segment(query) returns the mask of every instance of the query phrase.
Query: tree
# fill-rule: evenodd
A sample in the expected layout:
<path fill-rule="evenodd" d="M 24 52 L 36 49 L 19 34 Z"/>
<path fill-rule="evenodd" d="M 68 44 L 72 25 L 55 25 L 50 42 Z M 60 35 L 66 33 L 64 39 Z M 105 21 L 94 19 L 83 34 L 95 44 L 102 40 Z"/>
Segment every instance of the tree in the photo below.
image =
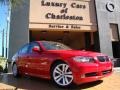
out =
<path fill-rule="evenodd" d="M 0 0 L 0 2 L 5 4 L 11 7 L 15 7 L 21 4 L 24 0 Z"/>

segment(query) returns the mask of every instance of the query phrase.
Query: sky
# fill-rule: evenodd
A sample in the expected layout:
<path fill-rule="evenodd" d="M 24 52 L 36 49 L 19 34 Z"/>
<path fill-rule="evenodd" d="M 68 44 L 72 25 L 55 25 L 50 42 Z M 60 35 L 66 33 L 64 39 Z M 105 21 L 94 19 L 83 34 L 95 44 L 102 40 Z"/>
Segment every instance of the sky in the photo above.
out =
<path fill-rule="evenodd" d="M 7 12 L 8 14 L 7 10 L 9 10 L 6 8 L 8 7 L 2 4 L 0 4 L 0 57 L 2 54 L 2 37 L 3 39 L 2 34 L 3 29 L 6 30 L 7 26 Z M 6 38 L 4 41 L 5 42 Z M 5 45 L 5 43 L 3 44 Z M 4 32 L 5 32 L 5 31 L 4 30 Z"/>

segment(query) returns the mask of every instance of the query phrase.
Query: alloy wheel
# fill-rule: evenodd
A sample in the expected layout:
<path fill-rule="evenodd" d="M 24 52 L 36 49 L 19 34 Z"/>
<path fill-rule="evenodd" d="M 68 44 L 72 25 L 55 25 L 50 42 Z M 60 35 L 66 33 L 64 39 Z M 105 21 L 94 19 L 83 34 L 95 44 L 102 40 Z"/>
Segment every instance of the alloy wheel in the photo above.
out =
<path fill-rule="evenodd" d="M 53 78 L 55 82 L 56 83 L 60 86 L 67 86 L 71 84 L 73 80 L 73 78 L 72 71 L 71 71 L 69 66 L 67 64 L 63 63 L 61 64 L 59 64 L 54 68 L 53 73 Z"/>

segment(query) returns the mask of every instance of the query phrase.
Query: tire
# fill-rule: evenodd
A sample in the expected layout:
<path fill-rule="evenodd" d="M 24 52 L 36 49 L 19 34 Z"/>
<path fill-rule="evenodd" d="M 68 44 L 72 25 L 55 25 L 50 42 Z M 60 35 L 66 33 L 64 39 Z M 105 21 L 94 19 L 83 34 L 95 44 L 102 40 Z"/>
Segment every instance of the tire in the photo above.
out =
<path fill-rule="evenodd" d="M 18 68 L 15 62 L 12 67 L 13 76 L 15 77 L 19 77 L 20 76 Z"/>
<path fill-rule="evenodd" d="M 65 88 L 63 87 L 68 87 L 72 85 L 73 83 L 73 78 L 72 71 L 70 69 L 69 65 L 65 63 L 61 62 L 54 64 L 51 70 L 51 77 L 52 81 L 58 86 L 61 87 Z"/>

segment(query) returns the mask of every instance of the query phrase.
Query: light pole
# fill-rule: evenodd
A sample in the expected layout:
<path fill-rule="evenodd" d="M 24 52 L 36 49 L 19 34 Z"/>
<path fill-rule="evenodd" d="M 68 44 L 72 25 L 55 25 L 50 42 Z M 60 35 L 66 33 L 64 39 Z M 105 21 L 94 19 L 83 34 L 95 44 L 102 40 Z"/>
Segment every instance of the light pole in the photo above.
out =
<path fill-rule="evenodd" d="M 5 54 L 7 59 L 8 55 L 8 36 L 9 24 L 9 17 L 7 17 L 7 21 L 6 34 L 6 53 Z"/>
<path fill-rule="evenodd" d="M 3 28 L 2 35 L 2 57 L 4 57 L 4 30 Z"/>
<path fill-rule="evenodd" d="M 9 28 L 10 20 L 11 8 L 11 4 L 10 0 L 8 2 L 8 10 L 7 17 L 7 21 L 6 34 L 6 53 L 5 53 L 7 60 L 8 58 L 8 42 L 10 41 L 8 39 L 9 35 L 8 37 L 9 33 Z"/>

